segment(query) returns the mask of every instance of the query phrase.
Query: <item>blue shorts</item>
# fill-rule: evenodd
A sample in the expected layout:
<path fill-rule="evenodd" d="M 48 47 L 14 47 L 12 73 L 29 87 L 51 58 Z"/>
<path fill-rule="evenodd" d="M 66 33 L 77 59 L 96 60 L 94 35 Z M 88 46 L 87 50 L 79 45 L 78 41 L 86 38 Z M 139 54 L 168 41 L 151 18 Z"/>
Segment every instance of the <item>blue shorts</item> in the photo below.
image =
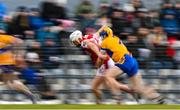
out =
<path fill-rule="evenodd" d="M 124 55 L 125 60 L 123 64 L 117 63 L 114 65 L 120 68 L 122 71 L 123 69 L 123 72 L 127 73 L 128 77 L 131 77 L 137 74 L 138 72 L 138 64 L 136 60 L 136 59 L 131 56 L 126 54 L 125 57 Z"/>
<path fill-rule="evenodd" d="M 0 65 L 0 69 L 1 73 L 6 74 L 12 74 L 14 71 L 14 67 L 15 69 L 14 65 Z"/>

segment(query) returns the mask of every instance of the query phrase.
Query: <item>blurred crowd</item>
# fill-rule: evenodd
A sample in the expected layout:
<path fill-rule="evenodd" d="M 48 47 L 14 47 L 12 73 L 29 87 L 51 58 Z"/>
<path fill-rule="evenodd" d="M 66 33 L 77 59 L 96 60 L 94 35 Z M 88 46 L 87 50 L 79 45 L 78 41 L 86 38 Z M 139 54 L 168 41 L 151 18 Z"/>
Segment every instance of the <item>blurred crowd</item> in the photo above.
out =
<path fill-rule="evenodd" d="M 10 15 L 8 14 L 7 9 L 8 8 L 4 3 L 0 2 L 0 34 L 6 34 L 13 35 L 22 39 L 25 41 L 25 57 L 26 63 L 21 63 L 18 67 L 22 73 L 22 77 L 28 81 L 27 83 L 43 83 L 47 90 L 39 90 L 41 91 L 45 91 L 45 96 L 50 96 L 50 98 L 53 98 L 53 94 L 50 90 L 43 77 L 44 76 L 39 76 L 35 73 L 39 73 L 41 69 L 54 69 L 59 67 L 59 55 L 61 55 L 60 51 L 61 41 L 62 38 L 69 38 L 69 33 L 76 29 L 82 30 L 84 34 L 94 33 L 97 29 L 103 25 L 109 25 L 112 29 L 115 35 L 119 36 L 124 42 L 127 46 L 130 51 L 139 61 L 140 67 L 147 68 L 178 68 L 179 63 L 180 59 L 180 3 L 171 3 L 171 0 L 163 0 L 159 10 L 150 10 L 146 8 L 141 0 L 132 0 L 128 3 L 122 4 L 117 0 L 112 0 L 111 4 L 108 0 L 100 0 L 99 5 L 97 11 L 91 0 L 81 0 L 81 2 L 76 8 L 72 16 L 68 16 L 68 11 L 65 6 L 66 0 L 46 0 L 41 2 L 38 8 L 29 8 L 25 6 L 20 6 Z M 29 76 L 32 78 L 29 80 Z"/>

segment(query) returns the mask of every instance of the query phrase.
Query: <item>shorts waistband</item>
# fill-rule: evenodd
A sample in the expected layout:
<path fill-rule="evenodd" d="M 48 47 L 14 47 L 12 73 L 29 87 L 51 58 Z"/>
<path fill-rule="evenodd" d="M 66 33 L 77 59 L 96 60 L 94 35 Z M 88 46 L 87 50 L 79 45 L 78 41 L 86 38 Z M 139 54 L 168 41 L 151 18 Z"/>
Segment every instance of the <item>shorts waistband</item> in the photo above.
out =
<path fill-rule="evenodd" d="M 125 60 L 125 56 L 131 56 L 132 58 L 132 55 L 130 54 L 123 54 L 125 55 L 121 58 L 120 59 L 120 60 L 115 63 L 118 63 L 123 64 L 124 63 L 126 59 Z"/>

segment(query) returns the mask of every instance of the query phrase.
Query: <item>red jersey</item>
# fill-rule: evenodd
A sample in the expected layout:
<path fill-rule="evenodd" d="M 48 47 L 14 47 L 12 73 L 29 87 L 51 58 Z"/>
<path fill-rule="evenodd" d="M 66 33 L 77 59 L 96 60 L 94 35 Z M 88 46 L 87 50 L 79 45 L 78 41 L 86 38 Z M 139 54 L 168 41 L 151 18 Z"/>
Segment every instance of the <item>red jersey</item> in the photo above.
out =
<path fill-rule="evenodd" d="M 90 34 L 88 35 L 83 36 L 83 39 L 81 41 L 81 46 L 86 53 L 89 54 L 92 60 L 93 64 L 96 64 L 96 61 L 98 57 L 95 52 L 88 48 L 88 47 L 85 42 L 84 44 L 85 39 L 86 40 L 88 40 L 93 43 L 100 49 L 99 44 L 101 43 L 101 39 L 100 41 L 97 36 L 94 34 L 95 35 Z M 105 67 L 106 68 L 108 68 L 108 60 L 111 58 L 109 57 L 104 61 Z"/>
<path fill-rule="evenodd" d="M 93 64 L 95 64 L 98 57 L 95 52 L 88 48 L 88 47 L 84 42 L 85 40 L 89 40 L 90 41 L 96 45 L 97 45 L 98 49 L 99 48 L 98 43 L 99 45 L 99 41 L 97 37 L 95 36 L 97 35 L 88 34 L 90 35 L 86 35 L 82 37 L 84 38 L 81 40 L 81 46 L 85 52 L 89 55 L 90 55 L 90 56 L 92 60 Z"/>

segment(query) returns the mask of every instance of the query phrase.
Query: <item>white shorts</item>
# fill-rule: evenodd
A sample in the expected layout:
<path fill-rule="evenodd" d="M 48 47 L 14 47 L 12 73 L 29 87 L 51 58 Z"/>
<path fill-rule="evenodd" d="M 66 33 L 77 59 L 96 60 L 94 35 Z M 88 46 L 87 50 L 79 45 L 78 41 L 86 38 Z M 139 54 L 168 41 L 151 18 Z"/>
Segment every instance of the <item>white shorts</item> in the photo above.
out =
<path fill-rule="evenodd" d="M 110 58 L 107 62 L 107 66 L 106 68 L 106 64 L 103 64 L 97 69 L 96 76 L 104 76 L 104 74 L 105 70 L 114 66 L 115 65 L 114 61 Z"/>

